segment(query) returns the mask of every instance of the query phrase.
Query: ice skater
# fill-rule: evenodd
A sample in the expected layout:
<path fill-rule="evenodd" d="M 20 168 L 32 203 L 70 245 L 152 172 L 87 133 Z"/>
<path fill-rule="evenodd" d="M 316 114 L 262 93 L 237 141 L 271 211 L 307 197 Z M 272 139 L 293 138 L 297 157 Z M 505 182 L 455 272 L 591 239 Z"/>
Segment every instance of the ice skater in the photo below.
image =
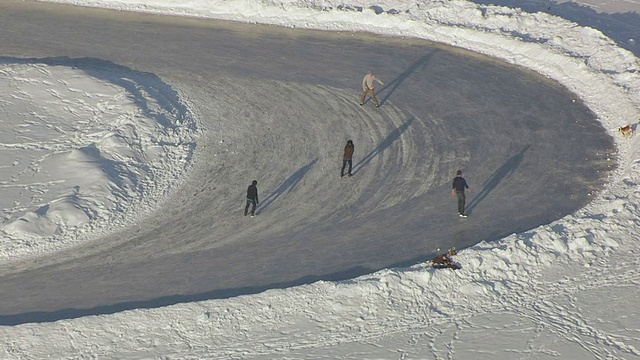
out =
<path fill-rule="evenodd" d="M 352 158 L 354 151 L 354 145 L 352 140 L 348 140 L 346 146 L 345 144 L 343 159 L 343 165 L 341 171 L 341 176 L 342 178 L 345 174 L 345 169 L 348 164 L 348 176 L 351 177 L 352 175 Z"/>
<path fill-rule="evenodd" d="M 258 197 L 257 182 L 256 180 L 253 180 L 251 185 L 249 185 L 247 191 L 246 204 L 244 212 L 244 216 L 247 216 L 250 205 L 251 207 L 251 214 L 250 212 L 251 218 L 255 216 L 256 207 L 259 203 Z"/>
<path fill-rule="evenodd" d="M 452 185 L 452 196 L 455 195 L 457 196 L 457 205 L 458 213 L 460 217 L 467 217 L 467 214 L 465 212 L 465 191 L 467 188 L 470 193 L 471 191 L 466 181 L 462 176 L 462 171 L 457 169 L 456 176 L 453 180 Z"/>
<path fill-rule="evenodd" d="M 362 85 L 363 91 L 361 96 L 360 107 L 364 104 L 367 93 L 371 96 L 372 100 L 377 108 L 379 107 L 379 102 L 375 96 L 374 87 L 374 82 L 377 82 L 383 85 L 385 84 L 372 73 L 369 73 L 363 77 Z"/>

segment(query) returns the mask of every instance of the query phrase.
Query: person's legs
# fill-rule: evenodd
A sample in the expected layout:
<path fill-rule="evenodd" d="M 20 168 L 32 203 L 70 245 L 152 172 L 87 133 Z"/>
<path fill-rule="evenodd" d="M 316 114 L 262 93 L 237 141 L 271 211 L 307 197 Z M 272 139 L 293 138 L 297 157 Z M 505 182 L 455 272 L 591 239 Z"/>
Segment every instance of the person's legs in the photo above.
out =
<path fill-rule="evenodd" d="M 345 176 L 344 175 L 344 171 L 346 167 L 347 164 L 347 160 L 343 160 L 343 165 L 341 171 L 341 177 Z"/>
<path fill-rule="evenodd" d="M 361 98 L 360 105 L 363 105 L 365 101 L 366 96 L 369 90 L 364 90 L 361 95 Z"/>
<path fill-rule="evenodd" d="M 348 175 L 351 176 L 352 176 L 352 160 L 347 160 L 349 166 L 348 169 Z"/>
<path fill-rule="evenodd" d="M 373 101 L 377 108 L 378 106 L 379 108 L 379 103 L 376 97 L 375 98 L 374 89 L 369 89 L 369 93 Z"/>
<path fill-rule="evenodd" d="M 465 194 L 464 192 L 456 191 L 456 193 L 458 201 L 458 213 L 460 214 L 464 214 L 465 208 Z"/>
<path fill-rule="evenodd" d="M 251 212 L 251 216 L 254 216 L 255 214 L 256 206 L 256 202 L 252 201 L 251 200 L 252 207 Z"/>
<path fill-rule="evenodd" d="M 246 216 L 248 214 L 248 210 L 251 202 L 249 199 L 247 199 L 245 208 L 244 212 L 244 216 Z"/>

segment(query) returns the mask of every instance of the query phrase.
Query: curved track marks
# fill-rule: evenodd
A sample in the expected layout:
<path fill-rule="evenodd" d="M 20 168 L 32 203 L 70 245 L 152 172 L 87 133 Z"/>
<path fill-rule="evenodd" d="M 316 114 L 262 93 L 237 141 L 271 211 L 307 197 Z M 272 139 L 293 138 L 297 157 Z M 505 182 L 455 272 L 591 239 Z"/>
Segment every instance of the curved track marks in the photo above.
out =
<path fill-rule="evenodd" d="M 170 200 L 143 222 L 69 251 L 4 267 L 0 279 L 0 324 L 40 321 L 244 294 L 319 280 L 345 279 L 386 267 L 408 265 L 428 258 L 439 248 L 467 246 L 547 223 L 580 208 L 596 194 L 613 165 L 613 143 L 587 109 L 555 84 L 531 73 L 466 52 L 420 41 L 351 34 L 332 34 L 198 20 L 161 17 L 17 2 L 2 4 L 0 23 L 11 31 L 0 32 L 0 55 L 41 58 L 60 56 L 95 58 L 158 75 L 189 99 L 204 127 L 194 170 Z M 449 182 L 459 166 L 476 192 L 468 199 L 471 218 L 458 220 Z M 372 67 L 386 82 L 378 92 L 383 108 L 357 106 L 361 76 Z M 257 220 L 241 217 L 245 187 L 254 178 L 258 179 L 263 205 Z M 349 137 L 356 143 L 355 178 L 339 178 L 342 148 Z"/>

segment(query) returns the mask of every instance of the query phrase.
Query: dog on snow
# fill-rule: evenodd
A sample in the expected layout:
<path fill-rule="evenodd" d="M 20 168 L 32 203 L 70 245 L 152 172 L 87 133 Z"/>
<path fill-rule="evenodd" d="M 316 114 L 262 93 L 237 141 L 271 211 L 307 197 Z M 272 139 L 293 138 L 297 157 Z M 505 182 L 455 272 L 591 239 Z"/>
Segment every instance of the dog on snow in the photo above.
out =
<path fill-rule="evenodd" d="M 451 260 L 451 256 L 456 255 L 457 251 L 455 247 L 451 247 L 446 253 L 436 257 L 430 260 L 429 263 L 435 268 L 446 268 L 459 269 L 462 267 Z"/>
<path fill-rule="evenodd" d="M 634 129 L 632 125 L 626 125 L 626 126 L 618 128 L 618 132 L 622 134 L 625 137 L 631 137 L 634 133 Z"/>

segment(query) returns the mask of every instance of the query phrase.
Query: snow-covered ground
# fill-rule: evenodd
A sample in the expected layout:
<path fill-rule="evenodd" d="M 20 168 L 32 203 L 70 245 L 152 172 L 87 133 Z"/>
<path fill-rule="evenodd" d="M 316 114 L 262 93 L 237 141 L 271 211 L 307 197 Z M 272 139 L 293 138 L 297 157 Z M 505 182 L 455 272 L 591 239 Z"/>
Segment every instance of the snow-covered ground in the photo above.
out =
<path fill-rule="evenodd" d="M 618 126 L 640 123 L 640 59 L 597 31 L 542 12 L 531 13 L 512 7 L 483 5 L 465 1 L 437 1 L 353 0 L 348 2 L 313 0 L 197 0 L 180 2 L 165 0 L 59 0 L 65 3 L 159 13 L 195 16 L 325 30 L 360 31 L 422 38 L 446 43 L 496 57 L 553 78 L 581 97 L 617 141 L 620 164 L 603 193 L 583 210 L 550 224 L 491 243 L 481 243 L 455 256 L 464 268 L 457 271 L 435 271 L 424 263 L 407 268 L 386 270 L 345 282 L 322 282 L 228 299 L 206 301 L 39 324 L 27 324 L 0 328 L 0 358 L 215 358 L 294 359 L 583 358 L 640 358 L 640 345 L 638 253 L 640 203 L 638 138 L 624 139 L 615 131 Z M 6 129 L 2 136 L 2 208 L 5 219 L 0 254 L 6 259 L 37 255 L 111 229 L 124 216 L 162 200 L 188 168 L 198 131 L 188 107 L 152 74 L 85 72 L 43 64 L 23 63 L 0 66 L 0 112 Z M 629 19 L 640 20 L 639 2 L 583 1 L 597 10 L 630 9 Z M 68 189 L 63 184 L 80 172 L 79 187 Z M 629 48 L 640 39 L 628 38 L 623 45 Z M 535 4 L 561 5 L 551 1 L 525 2 Z"/>
<path fill-rule="evenodd" d="M 0 258 L 13 259 L 53 250 L 83 239 L 85 235 L 94 236 L 135 218 L 141 207 L 153 207 L 156 200 L 163 197 L 186 170 L 194 148 L 194 121 L 169 88 L 156 77 L 123 71 L 117 74 L 110 66 L 108 71 L 95 65 L 72 68 L 54 62 L 34 64 L 26 62 L 5 64 L 0 67 L 0 99 L 4 99 L 0 113 L 6 130 L 2 134 L 2 151 L 3 195 L 0 201 L 4 219 L 0 229 L 4 235 L 0 244 Z"/>

